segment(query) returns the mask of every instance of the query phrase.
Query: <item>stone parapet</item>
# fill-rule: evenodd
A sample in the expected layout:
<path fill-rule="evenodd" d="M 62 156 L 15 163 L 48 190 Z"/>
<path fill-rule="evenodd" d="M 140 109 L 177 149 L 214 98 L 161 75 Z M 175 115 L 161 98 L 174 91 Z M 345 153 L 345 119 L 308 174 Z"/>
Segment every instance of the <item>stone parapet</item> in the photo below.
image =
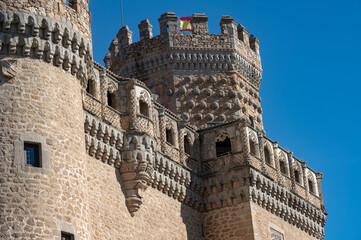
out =
<path fill-rule="evenodd" d="M 76 31 L 69 22 L 59 21 L 45 16 L 37 15 L 30 13 L 0 9 L 0 25 L 3 25 L 0 29 L 0 45 L 1 53 L 5 55 L 15 55 L 43 60 L 53 65 L 61 68 L 82 80 L 82 83 L 85 84 L 85 80 L 89 77 L 91 66 L 92 53 L 91 44 L 87 38 L 83 37 L 81 33 Z"/>

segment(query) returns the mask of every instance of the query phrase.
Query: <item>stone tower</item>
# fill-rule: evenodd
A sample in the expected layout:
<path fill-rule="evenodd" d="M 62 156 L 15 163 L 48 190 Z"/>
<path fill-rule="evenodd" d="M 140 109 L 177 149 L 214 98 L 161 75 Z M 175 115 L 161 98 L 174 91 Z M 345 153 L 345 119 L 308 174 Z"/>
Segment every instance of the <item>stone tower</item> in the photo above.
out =
<path fill-rule="evenodd" d="M 86 165 L 83 121 L 82 92 L 85 86 L 90 64 L 92 59 L 89 4 L 88 0 L 67 1 L 63 0 L 39 1 L 0 0 L 0 60 L 1 64 L 0 91 L 0 167 L 1 171 L 0 178 L 0 239 L 60 239 L 61 232 L 77 233 L 78 239 L 90 239 L 86 197 Z M 39 158 L 39 162 L 29 164 L 25 150 L 29 146 Z"/>
<path fill-rule="evenodd" d="M 208 33 L 207 17 L 203 14 L 194 14 L 192 20 L 193 34 L 182 34 L 177 32 L 177 16 L 173 13 L 163 13 L 159 19 L 161 35 L 153 37 L 152 27 L 147 19 L 139 23 L 140 41 L 132 44 L 132 34 L 128 27 L 122 28 L 112 42 L 105 60 L 106 68 L 92 60 L 89 0 L 51 0 L 44 1 L 0 0 L 0 239 L 63 240 L 144 239 L 240 239 L 252 240 L 267 239 L 323 239 L 326 217 L 321 184 L 322 175 L 265 135 L 258 91 L 261 79 L 261 67 L 258 40 L 228 15 L 221 18 L 221 34 L 217 35 Z"/>
<path fill-rule="evenodd" d="M 160 103 L 174 112 L 183 119 L 199 127 L 204 127 L 209 122 L 221 123 L 238 119 L 242 117 L 248 119 L 258 128 L 263 129 L 261 101 L 259 90 L 262 70 L 259 52 L 259 40 L 241 25 L 237 25 L 236 21 L 229 16 L 223 16 L 220 22 L 221 34 L 212 34 L 208 32 L 208 18 L 203 14 L 193 14 L 191 22 L 192 28 L 192 34 L 185 34 L 178 31 L 178 19 L 174 13 L 168 12 L 161 15 L 159 19 L 160 29 L 160 35 L 152 38 L 152 26 L 148 20 L 143 20 L 139 25 L 140 41 L 132 45 L 132 32 L 126 27 L 122 28 L 114 39 L 104 60 L 107 67 L 112 71 L 122 76 L 137 78 L 145 83 L 159 98 Z"/>

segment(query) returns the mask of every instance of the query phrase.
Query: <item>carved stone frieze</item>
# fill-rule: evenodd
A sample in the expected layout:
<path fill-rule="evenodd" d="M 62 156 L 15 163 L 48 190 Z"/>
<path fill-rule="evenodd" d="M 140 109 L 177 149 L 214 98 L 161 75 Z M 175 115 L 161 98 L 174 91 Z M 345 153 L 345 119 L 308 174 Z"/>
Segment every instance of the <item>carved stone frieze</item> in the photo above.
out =
<path fill-rule="evenodd" d="M 88 75 L 91 75 L 92 55 L 91 45 L 87 39 L 83 37 L 71 27 L 70 23 L 61 22 L 54 19 L 22 12 L 13 12 L 9 10 L 6 11 L 0 10 L 0 25 L 3 25 L 0 29 L 0 49 L 4 54 L 38 58 L 70 72 L 84 82 Z M 3 68 L 2 72 L 7 77 L 14 75 L 14 65 L 10 62 L 1 65 Z"/>
<path fill-rule="evenodd" d="M 126 204 L 132 217 L 138 211 L 142 202 L 142 192 L 146 190 L 151 181 L 153 174 L 154 169 L 153 168 L 154 164 L 155 152 L 156 147 L 153 139 L 145 135 L 136 135 L 128 135 L 125 139 L 122 151 L 122 158 L 123 160 L 120 168 L 119 169 L 121 178 L 125 193 L 126 200 Z"/>

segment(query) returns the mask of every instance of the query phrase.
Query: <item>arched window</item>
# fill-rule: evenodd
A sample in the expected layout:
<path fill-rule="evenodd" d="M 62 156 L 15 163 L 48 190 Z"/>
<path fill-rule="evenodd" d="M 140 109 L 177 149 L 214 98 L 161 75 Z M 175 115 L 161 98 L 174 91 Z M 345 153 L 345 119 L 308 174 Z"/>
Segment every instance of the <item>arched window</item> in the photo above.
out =
<path fill-rule="evenodd" d="M 282 160 L 280 160 L 280 164 L 278 165 L 280 165 L 280 169 L 281 173 L 287 175 L 287 168 L 285 162 Z"/>
<path fill-rule="evenodd" d="M 266 163 L 271 165 L 271 158 L 270 153 L 267 147 L 265 147 L 264 150 L 265 161 Z"/>
<path fill-rule="evenodd" d="M 173 133 L 172 129 L 166 129 L 166 141 L 170 144 L 174 145 Z"/>
<path fill-rule="evenodd" d="M 184 152 L 189 155 L 191 155 L 191 144 L 189 139 L 186 135 L 184 138 Z"/>
<path fill-rule="evenodd" d="M 109 106 L 113 108 L 115 108 L 115 95 L 114 93 L 110 93 L 108 90 L 107 95 L 107 102 L 108 106 Z"/>
<path fill-rule="evenodd" d="M 301 181 L 300 174 L 299 170 L 295 169 L 294 172 L 295 181 L 300 184 L 301 184 Z"/>
<path fill-rule="evenodd" d="M 249 119 L 252 127 L 255 127 L 253 116 L 252 118 L 250 115 Z"/>
<path fill-rule="evenodd" d="M 315 194 L 315 189 L 313 181 L 310 179 L 308 180 L 309 192 L 310 192 L 314 194 Z"/>
<path fill-rule="evenodd" d="M 217 141 L 216 144 L 216 155 L 217 157 L 230 153 L 232 151 L 230 138 L 228 137 L 227 137 L 222 141 Z"/>
<path fill-rule="evenodd" d="M 145 116 L 148 117 L 149 117 L 149 108 L 147 104 L 147 103 L 142 100 L 139 100 L 139 112 L 140 114 Z"/>

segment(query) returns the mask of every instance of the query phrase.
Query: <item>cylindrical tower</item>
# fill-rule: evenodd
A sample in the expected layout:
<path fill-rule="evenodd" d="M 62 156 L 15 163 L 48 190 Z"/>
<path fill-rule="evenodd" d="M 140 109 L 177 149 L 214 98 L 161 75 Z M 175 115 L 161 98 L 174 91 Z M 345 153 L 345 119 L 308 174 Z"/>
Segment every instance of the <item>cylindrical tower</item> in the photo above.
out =
<path fill-rule="evenodd" d="M 88 222 L 87 185 L 82 100 L 82 94 L 91 64 L 91 46 L 90 15 L 88 9 L 89 0 L 42 0 L 36 1 L 0 0 L 0 63 L 1 67 L 0 80 L 0 239 L 90 239 Z"/>

